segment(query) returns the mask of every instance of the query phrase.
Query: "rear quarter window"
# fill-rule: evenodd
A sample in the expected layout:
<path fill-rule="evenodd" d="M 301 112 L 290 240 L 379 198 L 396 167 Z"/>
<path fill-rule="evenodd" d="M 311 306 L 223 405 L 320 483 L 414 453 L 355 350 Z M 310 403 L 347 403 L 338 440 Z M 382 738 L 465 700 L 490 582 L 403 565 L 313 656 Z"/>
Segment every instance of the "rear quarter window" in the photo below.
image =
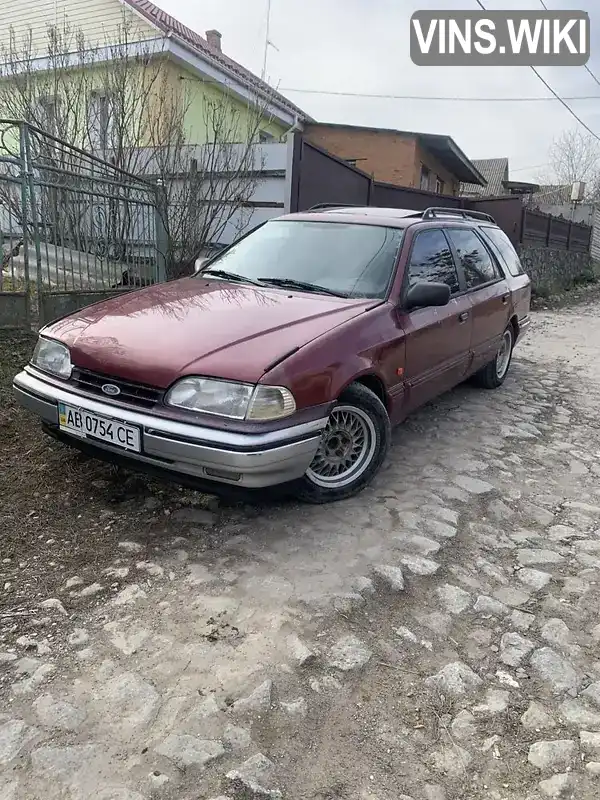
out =
<path fill-rule="evenodd" d="M 480 230 L 492 248 L 494 252 L 511 275 L 515 277 L 524 273 L 519 257 L 515 249 L 507 235 L 501 229 L 492 227 L 480 226 Z"/>

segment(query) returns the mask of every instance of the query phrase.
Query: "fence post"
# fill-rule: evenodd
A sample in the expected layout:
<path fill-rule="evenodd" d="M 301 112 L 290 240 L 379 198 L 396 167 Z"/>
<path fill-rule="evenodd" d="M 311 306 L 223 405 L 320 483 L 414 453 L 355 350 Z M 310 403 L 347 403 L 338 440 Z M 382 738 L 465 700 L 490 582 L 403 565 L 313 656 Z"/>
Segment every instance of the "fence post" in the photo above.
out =
<path fill-rule="evenodd" d="M 549 247 L 551 235 L 552 221 L 552 216 L 548 214 L 548 218 L 546 234 L 546 247 Z"/>
<path fill-rule="evenodd" d="M 287 135 L 287 154 L 284 209 L 285 213 L 293 213 L 301 210 L 299 206 L 300 194 L 301 166 L 303 147 L 303 140 L 301 134 L 297 132 L 292 132 Z"/>
<path fill-rule="evenodd" d="M 526 226 L 526 218 L 527 212 L 525 206 L 522 206 L 521 213 L 520 228 L 518 240 L 522 245 L 524 238 L 524 234 Z"/>
<path fill-rule="evenodd" d="M 371 174 L 368 185 L 367 190 L 367 201 L 366 205 L 371 206 L 374 184 L 374 176 Z"/>
<path fill-rule="evenodd" d="M 38 320 L 39 328 L 45 323 L 43 300 L 43 281 L 40 236 L 40 228 L 38 219 L 34 179 L 33 168 L 31 162 L 30 133 L 27 123 L 21 123 L 21 153 L 22 163 L 27 179 L 27 188 L 24 195 L 28 200 L 28 208 L 30 212 L 33 229 L 33 239 L 36 256 L 36 264 Z M 25 230 L 27 219 L 26 204 L 24 203 L 23 214 L 24 228 Z M 50 267 L 47 263 L 48 279 L 48 286 L 50 289 Z"/>
<path fill-rule="evenodd" d="M 166 190 L 161 180 L 158 180 L 156 188 L 155 223 L 156 276 L 159 283 L 167 280 L 167 272 L 166 268 L 167 260 L 168 238 L 164 215 L 167 213 L 167 207 Z"/>
<path fill-rule="evenodd" d="M 23 246 L 24 265 L 25 299 L 26 324 L 29 328 L 31 317 L 31 300 L 29 280 L 29 240 L 27 207 L 28 203 L 28 191 L 25 140 L 25 132 L 24 123 L 22 122 L 19 127 L 19 133 L 20 141 L 19 145 L 20 165 L 20 182 L 22 211 L 21 216 L 21 227 Z M 9 246 L 13 246 L 12 239 Z M 14 276 L 14 266 L 13 268 L 13 278 Z"/>

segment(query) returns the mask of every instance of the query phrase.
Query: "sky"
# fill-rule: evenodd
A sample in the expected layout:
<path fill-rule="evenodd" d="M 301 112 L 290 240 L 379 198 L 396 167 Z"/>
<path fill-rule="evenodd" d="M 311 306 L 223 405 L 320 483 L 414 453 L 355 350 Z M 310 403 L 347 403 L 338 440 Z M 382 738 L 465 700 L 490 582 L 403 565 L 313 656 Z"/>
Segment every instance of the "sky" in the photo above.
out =
<path fill-rule="evenodd" d="M 389 99 L 338 96 L 295 91 L 299 89 L 435 97 L 541 97 L 552 96 L 529 67 L 423 67 L 412 64 L 409 52 L 409 19 L 419 9 L 478 9 L 474 0 L 271 0 L 270 39 L 277 48 L 268 48 L 267 81 L 318 121 L 353 124 L 450 135 L 470 158 L 509 157 L 511 180 L 534 180 L 550 179 L 549 148 L 560 132 L 579 126 L 577 122 L 559 102 L 475 102 Z M 230 56 L 260 76 L 263 65 L 268 0 L 157 0 L 159 6 L 201 34 L 214 27 L 222 33 L 222 49 Z M 576 113 L 600 137 L 600 85 L 581 67 L 539 68 L 541 74 L 560 96 L 595 95 L 599 100 L 567 101 Z M 545 0 L 549 10 L 572 9 L 588 11 L 591 22 L 591 56 L 588 66 L 600 82 L 600 0 Z M 541 9 L 540 0 L 482 0 L 488 10 Z"/>

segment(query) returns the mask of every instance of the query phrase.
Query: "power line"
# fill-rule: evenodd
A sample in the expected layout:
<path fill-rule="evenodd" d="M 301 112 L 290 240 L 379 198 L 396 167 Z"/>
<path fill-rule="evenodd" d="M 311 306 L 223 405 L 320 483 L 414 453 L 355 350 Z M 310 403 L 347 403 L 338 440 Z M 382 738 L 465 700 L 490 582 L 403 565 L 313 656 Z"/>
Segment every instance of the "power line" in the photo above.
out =
<path fill-rule="evenodd" d="M 558 98 L 545 96 L 541 97 L 474 97 L 440 96 L 408 95 L 403 95 L 376 93 L 368 93 L 345 91 L 335 91 L 290 87 L 281 87 L 279 91 L 334 96 L 386 99 L 432 101 L 473 102 L 553 102 Z M 587 96 L 573 96 L 565 98 L 571 101 L 577 101 L 600 100 L 600 95 L 589 95 Z"/>
<path fill-rule="evenodd" d="M 597 84 L 600 86 L 600 81 L 588 66 L 587 64 L 583 64 L 584 68 Z M 540 2 L 543 8 L 547 11 L 549 11 L 549 10 L 544 0 L 540 0 Z"/>
<path fill-rule="evenodd" d="M 547 163 L 543 163 L 545 164 L 541 164 L 516 168 L 511 168 L 511 173 L 522 171 L 526 171 L 536 169 L 541 169 L 542 167 L 546 167 L 550 165 Z"/>
<path fill-rule="evenodd" d="M 529 65 L 531 69 L 538 78 L 552 94 L 567 110 L 579 123 L 583 127 L 597 140 L 600 141 L 600 137 L 578 116 L 563 98 L 554 90 L 533 65 Z M 476 0 L 477 3 L 482 10 L 487 12 L 487 10 L 481 1 L 482 0 Z"/>
<path fill-rule="evenodd" d="M 583 127 L 597 140 L 600 141 L 600 137 L 577 115 L 564 99 L 559 96 L 555 91 L 533 66 L 530 67 L 534 73 L 545 86 L 579 123 Z"/>

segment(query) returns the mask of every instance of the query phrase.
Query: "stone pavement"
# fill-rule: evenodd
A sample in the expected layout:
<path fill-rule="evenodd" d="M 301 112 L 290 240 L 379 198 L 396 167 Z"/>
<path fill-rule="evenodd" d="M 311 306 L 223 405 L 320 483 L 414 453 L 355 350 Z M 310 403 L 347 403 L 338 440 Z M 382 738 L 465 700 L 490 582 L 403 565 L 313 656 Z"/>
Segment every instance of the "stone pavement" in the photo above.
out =
<path fill-rule="evenodd" d="M 60 596 L 46 599 L 39 616 L 55 622 L 21 638 L 1 656 L 0 800 L 199 800 L 203 798 L 343 798 L 349 800 L 539 800 L 568 797 L 586 800 L 600 796 L 600 435 L 597 409 L 600 401 L 600 307 L 590 307 L 536 316 L 536 329 L 518 350 L 508 382 L 496 393 L 462 386 L 412 417 L 397 432 L 389 463 L 372 487 L 353 500 L 327 507 L 250 507 L 234 513 L 184 509 L 171 517 L 164 540 L 148 561 L 143 530 L 124 530 L 115 563 L 88 586 L 72 575 L 62 590 L 90 596 L 117 580 L 121 591 L 93 611 L 67 616 Z"/>

